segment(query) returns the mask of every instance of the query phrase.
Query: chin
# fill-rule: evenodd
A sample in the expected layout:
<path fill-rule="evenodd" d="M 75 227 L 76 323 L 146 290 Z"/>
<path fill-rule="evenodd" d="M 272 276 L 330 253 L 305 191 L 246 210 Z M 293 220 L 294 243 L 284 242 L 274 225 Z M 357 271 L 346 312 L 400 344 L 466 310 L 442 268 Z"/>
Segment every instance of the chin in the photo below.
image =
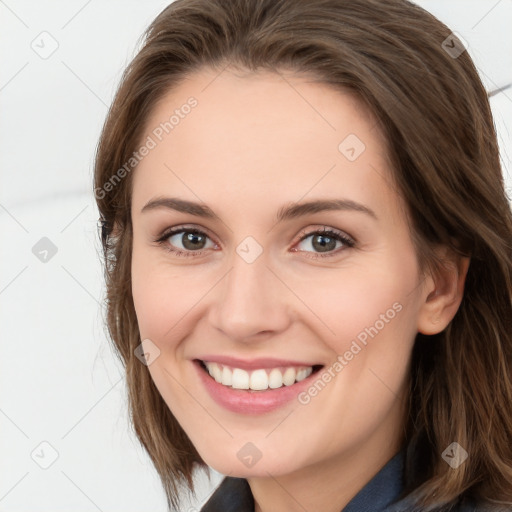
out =
<path fill-rule="evenodd" d="M 266 457 L 263 453 L 260 459 L 255 462 L 248 461 L 244 462 L 244 454 L 240 454 L 241 461 L 238 457 L 236 453 L 234 457 L 226 457 L 226 452 L 220 454 L 211 454 L 211 457 L 201 455 L 202 459 L 214 470 L 224 475 L 241 478 L 246 478 L 278 476 L 294 472 L 300 469 L 297 465 L 297 461 L 283 460 L 283 453 L 279 451 L 278 456 L 279 460 L 275 460 L 274 457 Z M 283 464 L 283 462 L 293 462 L 293 464 Z"/>

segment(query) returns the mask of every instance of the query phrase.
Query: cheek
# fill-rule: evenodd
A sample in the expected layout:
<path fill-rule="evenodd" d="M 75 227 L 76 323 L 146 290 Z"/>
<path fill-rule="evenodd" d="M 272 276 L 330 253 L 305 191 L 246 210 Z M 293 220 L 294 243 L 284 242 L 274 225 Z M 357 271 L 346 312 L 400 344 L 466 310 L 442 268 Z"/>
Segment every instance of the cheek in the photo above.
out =
<path fill-rule="evenodd" d="M 373 264 L 359 267 L 341 268 L 337 271 L 330 271 L 322 277 L 318 272 L 314 279 L 293 283 L 293 289 L 298 297 L 304 298 L 304 302 L 313 314 L 307 313 L 313 325 L 318 325 L 317 332 L 337 355 L 349 350 L 354 339 L 363 342 L 376 338 L 391 338 L 390 343 L 398 343 L 405 334 L 409 337 L 414 334 L 414 320 L 415 308 L 411 301 L 414 295 L 410 293 L 417 281 L 416 267 L 413 260 L 409 261 L 403 259 L 400 263 L 377 261 Z"/>
<path fill-rule="evenodd" d="M 132 294 L 139 328 L 142 339 L 148 338 L 157 340 L 177 322 L 180 312 L 180 306 L 186 298 L 186 290 L 177 285 L 177 278 L 156 260 L 154 255 L 134 242 L 131 273 L 132 279 Z"/>
<path fill-rule="evenodd" d="M 153 248 L 139 247 L 135 241 L 132 258 L 132 293 L 141 339 L 149 338 L 159 345 L 161 351 L 174 351 L 179 340 L 183 339 L 193 328 L 194 323 L 198 321 L 202 305 L 201 301 L 209 290 L 213 288 L 218 277 L 218 273 L 210 269 L 192 265 L 175 265 L 169 264 L 168 257 L 164 250 L 160 251 Z"/>
<path fill-rule="evenodd" d="M 343 266 L 338 269 L 304 268 L 299 272 L 284 268 L 278 269 L 281 276 L 294 294 L 281 287 L 280 302 L 281 307 L 291 306 L 300 322 L 307 325 L 327 345 L 338 355 L 350 350 L 353 340 L 366 341 L 391 337 L 398 343 L 405 334 L 409 337 L 414 334 L 414 307 L 409 307 L 414 296 L 412 292 L 417 281 L 417 266 L 412 251 L 404 251 L 399 254 L 384 253 L 360 263 Z M 144 246 L 135 239 L 132 257 L 132 293 L 140 331 L 142 339 L 148 338 L 161 341 L 165 340 L 168 348 L 173 346 L 172 340 L 180 337 L 196 318 L 201 307 L 196 307 L 207 291 L 213 287 L 221 274 L 218 269 L 202 265 L 169 265 L 166 254 Z"/>

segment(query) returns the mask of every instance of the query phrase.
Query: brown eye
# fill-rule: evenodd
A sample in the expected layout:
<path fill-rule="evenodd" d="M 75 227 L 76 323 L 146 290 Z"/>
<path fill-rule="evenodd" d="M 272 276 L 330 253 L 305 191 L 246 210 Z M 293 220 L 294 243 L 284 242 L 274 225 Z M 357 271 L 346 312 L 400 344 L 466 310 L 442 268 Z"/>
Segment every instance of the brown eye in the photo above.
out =
<path fill-rule="evenodd" d="M 178 236 L 178 241 L 183 245 L 185 249 L 190 250 L 196 250 L 203 249 L 205 245 L 207 237 L 204 235 L 194 232 L 187 232 L 181 232 L 182 234 L 178 233 L 169 238 L 169 240 L 174 237 Z M 175 243 L 172 244 L 175 245 Z"/>
<path fill-rule="evenodd" d="M 305 252 L 312 252 L 317 254 L 321 257 L 334 255 L 339 253 L 340 251 L 335 249 L 349 248 L 354 246 L 355 244 L 354 240 L 341 232 L 334 231 L 329 229 L 325 229 L 311 232 L 302 237 L 298 245 L 304 244 L 301 250 Z"/>
<path fill-rule="evenodd" d="M 165 249 L 180 256 L 197 256 L 201 254 L 203 250 L 211 247 L 207 247 L 207 244 L 210 239 L 207 234 L 202 231 L 195 228 L 181 228 L 166 231 L 156 242 L 164 246 Z"/>

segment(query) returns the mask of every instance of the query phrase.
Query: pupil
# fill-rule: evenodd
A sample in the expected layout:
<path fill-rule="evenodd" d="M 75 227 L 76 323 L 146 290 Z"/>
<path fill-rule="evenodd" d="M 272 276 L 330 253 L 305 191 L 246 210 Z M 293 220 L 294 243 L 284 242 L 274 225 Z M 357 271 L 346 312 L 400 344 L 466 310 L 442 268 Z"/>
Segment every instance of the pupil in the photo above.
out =
<path fill-rule="evenodd" d="M 199 247 L 196 245 L 199 240 L 200 243 L 203 238 L 202 242 L 204 243 L 204 237 L 201 235 L 194 233 L 183 234 L 183 239 L 182 241 L 185 248 L 195 250 L 202 247 L 203 246 Z M 191 243 L 190 247 L 188 244 Z"/>
<path fill-rule="evenodd" d="M 313 247 L 321 252 L 327 252 L 331 250 L 335 249 L 336 241 L 335 239 L 327 236 L 321 235 L 317 235 L 317 236 L 313 238 Z M 317 243 L 318 240 L 321 240 L 321 242 Z M 326 239 L 329 242 L 325 242 Z"/>

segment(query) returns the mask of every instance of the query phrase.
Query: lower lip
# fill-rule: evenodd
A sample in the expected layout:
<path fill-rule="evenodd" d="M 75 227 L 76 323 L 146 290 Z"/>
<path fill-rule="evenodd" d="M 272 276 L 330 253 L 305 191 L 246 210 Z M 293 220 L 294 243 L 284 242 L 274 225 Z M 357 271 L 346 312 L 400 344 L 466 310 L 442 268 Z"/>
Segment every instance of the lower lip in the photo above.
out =
<path fill-rule="evenodd" d="M 270 388 L 264 391 L 245 390 L 235 389 L 221 384 L 211 377 L 202 366 L 198 360 L 193 362 L 201 380 L 212 398 L 215 402 L 230 411 L 241 414 L 248 414 L 255 415 L 270 412 L 283 406 L 297 398 L 298 394 L 310 386 L 312 380 L 316 377 L 319 372 L 314 372 L 305 379 L 290 386 L 284 386 L 274 389 Z"/>

